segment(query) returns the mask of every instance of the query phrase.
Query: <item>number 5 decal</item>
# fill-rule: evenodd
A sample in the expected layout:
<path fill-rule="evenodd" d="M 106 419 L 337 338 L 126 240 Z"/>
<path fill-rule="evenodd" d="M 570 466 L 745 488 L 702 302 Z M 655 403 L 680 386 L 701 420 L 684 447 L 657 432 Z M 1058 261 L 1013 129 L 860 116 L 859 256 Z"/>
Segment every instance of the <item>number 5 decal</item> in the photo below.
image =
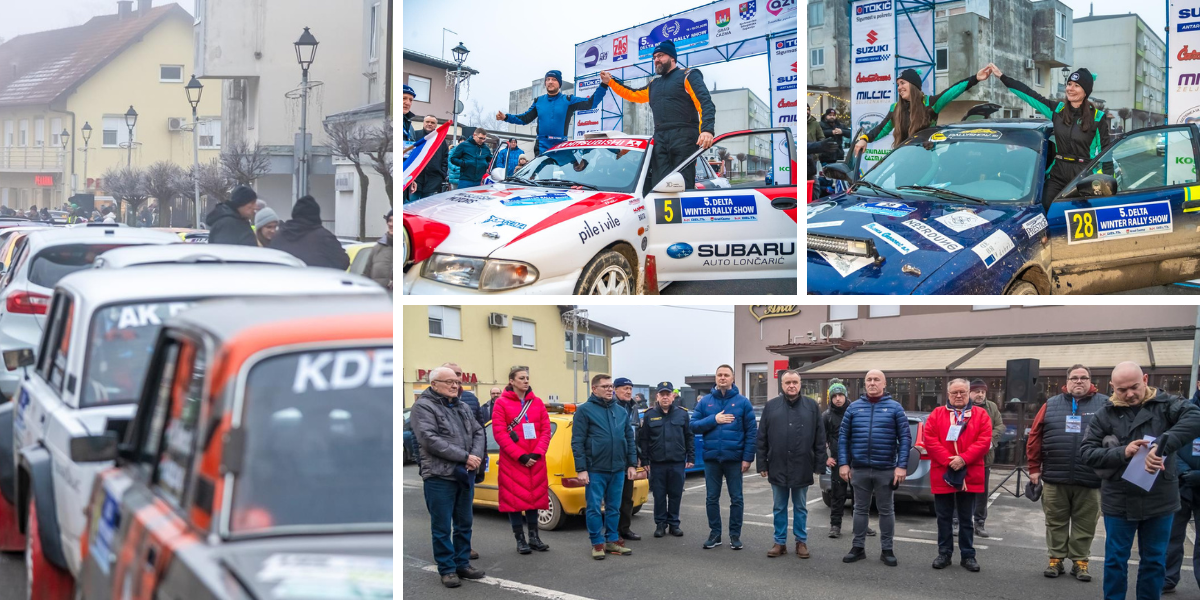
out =
<path fill-rule="evenodd" d="M 656 198 L 656 224 L 677 224 L 682 222 L 679 213 L 675 207 L 674 198 Z"/>

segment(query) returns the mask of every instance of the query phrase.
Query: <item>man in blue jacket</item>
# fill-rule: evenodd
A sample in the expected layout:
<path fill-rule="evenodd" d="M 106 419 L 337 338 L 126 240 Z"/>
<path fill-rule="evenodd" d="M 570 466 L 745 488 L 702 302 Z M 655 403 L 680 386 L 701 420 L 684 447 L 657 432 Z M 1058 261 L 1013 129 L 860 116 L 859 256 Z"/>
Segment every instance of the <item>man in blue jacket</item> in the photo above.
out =
<path fill-rule="evenodd" d="M 614 386 L 610 375 L 598 374 L 591 381 L 591 394 L 586 402 L 578 407 L 573 418 L 571 445 L 578 480 L 586 486 L 586 523 L 592 547 L 592 558 L 598 560 L 605 559 L 605 553 L 626 556 L 633 552 L 620 539 L 618 531 L 622 493 L 625 480 L 635 478 L 637 458 L 634 435 L 628 412 L 613 400 Z M 600 511 L 602 503 L 606 510 Z"/>
<path fill-rule="evenodd" d="M 496 159 L 492 166 L 499 168 L 504 168 L 506 177 L 511 176 L 517 168 L 521 157 L 524 153 L 517 145 L 516 139 L 510 138 L 504 147 L 500 149 L 497 153 Z"/>
<path fill-rule="evenodd" d="M 1175 466 L 1178 474 L 1181 506 L 1174 516 L 1167 554 L 1165 579 L 1163 593 L 1173 592 L 1181 579 L 1181 568 L 1184 557 L 1184 546 L 1189 522 L 1193 519 L 1200 525 L 1200 464 L 1200 453 L 1197 447 L 1197 443 L 1194 439 L 1191 444 L 1186 444 L 1178 451 Z M 1197 582 L 1200 586 L 1200 539 L 1193 544 L 1193 573 L 1196 577 Z M 1200 409 L 1200 388 L 1190 401 Z"/>
<path fill-rule="evenodd" d="M 730 547 L 736 551 L 743 548 L 740 538 L 743 514 L 743 473 L 749 469 L 755 457 L 757 434 L 756 418 L 749 400 L 735 387 L 733 369 L 728 365 L 720 365 L 715 373 L 716 384 L 711 393 L 698 400 L 692 416 L 692 430 L 703 435 L 705 474 L 707 495 L 706 506 L 711 534 L 702 547 L 710 549 L 721 544 L 722 525 L 719 504 L 723 477 L 727 484 L 730 498 L 729 523 Z"/>
<path fill-rule="evenodd" d="M 886 377 L 880 370 L 870 370 L 864 378 L 865 393 L 847 408 L 840 427 L 838 449 L 839 476 L 854 487 L 854 537 L 851 551 L 843 557 L 843 562 L 851 563 L 865 558 L 865 541 L 870 505 L 873 496 L 878 509 L 881 538 L 881 560 L 888 566 L 898 566 L 893 550 L 894 527 L 894 488 L 905 480 L 908 455 L 912 442 L 907 417 L 901 405 L 885 391 Z"/>
<path fill-rule="evenodd" d="M 540 155 L 553 146 L 567 140 L 573 114 L 580 110 L 592 110 L 600 105 L 608 89 L 607 84 L 601 84 L 595 93 L 588 99 L 560 93 L 562 82 L 562 71 L 552 70 L 545 75 L 545 85 L 547 93 L 536 98 L 529 109 L 522 114 L 514 115 L 498 111 L 495 120 L 516 124 L 528 124 L 537 119 L 538 142 L 536 154 Z"/>
<path fill-rule="evenodd" d="M 459 178 L 457 182 L 458 189 L 481 185 L 492 157 L 490 149 L 485 143 L 487 136 L 486 130 L 480 128 L 476 128 L 471 139 L 461 141 L 450 154 L 449 162 L 459 167 Z"/>

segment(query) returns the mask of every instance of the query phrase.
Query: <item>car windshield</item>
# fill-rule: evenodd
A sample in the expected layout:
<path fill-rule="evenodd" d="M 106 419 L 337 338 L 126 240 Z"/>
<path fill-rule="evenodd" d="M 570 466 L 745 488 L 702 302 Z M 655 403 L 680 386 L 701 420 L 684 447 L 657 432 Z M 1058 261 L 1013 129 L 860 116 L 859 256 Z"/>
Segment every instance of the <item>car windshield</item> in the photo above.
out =
<path fill-rule="evenodd" d="M 644 150 L 646 142 L 642 140 L 626 140 L 640 143 L 626 147 L 592 147 L 571 145 L 585 143 L 586 141 L 568 142 L 538 156 L 522 168 L 516 171 L 509 179 L 525 179 L 540 185 L 551 187 L 558 185 L 569 186 L 569 181 L 593 187 L 601 191 L 634 192 L 645 154 Z M 611 144 L 615 141 L 604 140 L 605 143 Z M 547 180 L 561 180 L 556 182 Z"/>
<path fill-rule="evenodd" d="M 1041 174 L 1038 168 L 1038 152 L 1026 145 L 987 141 L 950 140 L 907 144 L 895 150 L 862 178 L 867 181 L 892 191 L 904 186 L 928 186 L 970 196 L 987 201 L 1007 201 L 1025 199 L 1032 191 L 1035 177 Z M 906 194 L 910 190 L 899 190 Z"/>
<path fill-rule="evenodd" d="M 47 288 L 53 288 L 64 277 L 72 273 L 90 268 L 93 264 L 96 257 L 108 250 L 128 246 L 129 244 L 110 244 L 70 244 L 50 247 L 42 250 L 34 257 L 30 265 L 28 278 L 31 283 Z"/>
<path fill-rule="evenodd" d="M 80 399 L 81 406 L 128 404 L 138 402 L 147 368 L 163 321 L 192 305 L 195 300 L 179 300 L 168 302 L 148 302 L 110 305 L 97 311 L 92 320 Z"/>
<path fill-rule="evenodd" d="M 391 530 L 393 518 L 392 452 L 393 446 L 393 349 L 389 346 L 308 350 L 266 358 L 251 366 L 245 385 L 242 430 L 247 432 L 242 467 L 234 481 L 229 530 L 235 534 L 268 533 L 272 531 L 352 526 L 376 530 Z"/>

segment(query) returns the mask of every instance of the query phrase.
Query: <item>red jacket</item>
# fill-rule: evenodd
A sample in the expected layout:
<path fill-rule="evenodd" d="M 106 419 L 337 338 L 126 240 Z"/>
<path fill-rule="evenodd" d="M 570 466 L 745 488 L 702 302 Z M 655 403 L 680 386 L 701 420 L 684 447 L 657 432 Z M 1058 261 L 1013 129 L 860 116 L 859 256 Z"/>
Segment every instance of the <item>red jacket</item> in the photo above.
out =
<path fill-rule="evenodd" d="M 984 479 L 984 461 L 991 444 L 992 424 L 986 410 L 968 404 L 969 409 L 964 415 L 970 415 L 956 442 L 945 441 L 951 425 L 952 410 L 945 406 L 934 409 L 926 421 L 924 429 L 924 444 L 931 462 L 930 479 L 931 491 L 935 494 L 953 493 L 959 491 L 945 483 L 944 476 L 952 456 L 960 456 L 967 464 L 966 491 L 974 493 L 983 492 L 986 486 Z"/>
<path fill-rule="evenodd" d="M 508 431 L 508 424 L 520 415 L 522 403 L 515 391 L 508 388 L 494 404 L 492 415 L 493 436 L 500 448 L 498 466 L 498 499 L 500 512 L 515 512 L 536 509 L 548 509 L 548 479 L 545 456 L 551 439 L 550 421 L 543 402 L 529 390 L 525 399 L 531 403 L 523 420 L 513 428 L 519 440 L 514 442 Z M 526 454 L 538 454 L 539 458 L 531 469 L 518 462 L 519 457 Z M 536 437 L 529 440 L 523 438 L 523 424 L 527 422 L 533 424 Z"/>

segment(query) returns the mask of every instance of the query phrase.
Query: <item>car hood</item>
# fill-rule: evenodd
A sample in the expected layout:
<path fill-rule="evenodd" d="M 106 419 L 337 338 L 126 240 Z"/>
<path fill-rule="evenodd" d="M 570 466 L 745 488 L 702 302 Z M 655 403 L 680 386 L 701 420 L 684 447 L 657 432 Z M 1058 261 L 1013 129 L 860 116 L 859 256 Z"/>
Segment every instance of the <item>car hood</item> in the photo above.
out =
<path fill-rule="evenodd" d="M 381 534 L 286 536 L 222 543 L 213 550 L 216 560 L 239 581 L 251 597 L 261 600 L 280 598 L 384 598 L 393 591 L 393 535 Z"/>
<path fill-rule="evenodd" d="M 576 211 L 564 210 L 583 201 L 604 197 L 632 199 L 634 195 L 584 190 L 496 184 L 463 188 L 425 198 L 405 205 L 404 212 L 450 226 L 450 233 L 436 248 L 436 252 L 479 257 L 487 257 L 497 250 L 517 240 L 572 217 Z"/>
<path fill-rule="evenodd" d="M 1019 221 L 1028 221 L 1032 203 L 996 203 L 985 205 L 942 200 L 919 194 L 906 195 L 900 199 L 877 195 L 848 193 L 808 205 L 806 225 L 810 241 L 821 236 L 845 237 L 872 241 L 883 264 L 841 263 L 837 269 L 811 248 L 808 252 L 809 293 L 890 294 L 910 294 L 934 273 L 944 268 L 964 271 L 982 265 L 982 257 L 973 249 L 998 230 L 1010 233 Z M 903 251 L 881 237 L 898 235 L 897 243 L 908 252 Z"/>

